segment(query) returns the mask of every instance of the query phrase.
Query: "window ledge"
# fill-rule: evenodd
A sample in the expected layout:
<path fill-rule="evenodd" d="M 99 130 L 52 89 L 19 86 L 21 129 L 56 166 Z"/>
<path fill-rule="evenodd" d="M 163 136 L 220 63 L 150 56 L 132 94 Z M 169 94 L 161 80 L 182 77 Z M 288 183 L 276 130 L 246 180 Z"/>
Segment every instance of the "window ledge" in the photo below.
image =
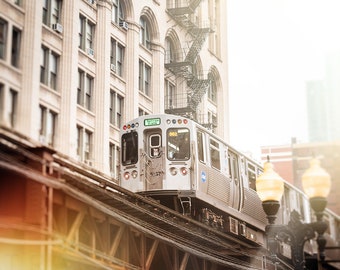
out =
<path fill-rule="evenodd" d="M 94 56 L 87 55 L 89 54 L 85 51 L 87 50 L 84 50 L 78 47 L 78 52 L 89 60 L 95 63 L 96 63 L 95 57 L 95 53 Z"/>
<path fill-rule="evenodd" d="M 143 92 L 140 90 L 138 90 L 140 95 L 143 96 L 143 97 L 151 102 L 152 102 L 152 98 L 151 97 L 147 95 Z"/>
<path fill-rule="evenodd" d="M 21 4 L 21 6 L 14 3 L 14 0 L 6 0 L 6 2 L 18 11 L 23 14 L 25 14 L 25 10 Z"/>
<path fill-rule="evenodd" d="M 60 97 L 61 95 L 59 91 L 50 87 L 47 85 L 41 82 L 40 83 L 40 88 L 46 91 L 50 91 L 48 92 L 53 93 L 53 95 L 59 96 Z"/>

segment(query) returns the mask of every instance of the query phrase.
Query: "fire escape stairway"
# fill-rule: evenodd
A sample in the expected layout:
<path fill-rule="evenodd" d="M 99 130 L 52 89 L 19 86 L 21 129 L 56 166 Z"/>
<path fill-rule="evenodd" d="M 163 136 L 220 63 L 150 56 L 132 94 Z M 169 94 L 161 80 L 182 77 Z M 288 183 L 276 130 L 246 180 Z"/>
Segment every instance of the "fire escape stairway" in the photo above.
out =
<path fill-rule="evenodd" d="M 186 1 L 188 2 L 181 6 L 176 6 L 176 5 L 175 1 L 169 3 L 167 10 L 172 17 L 178 17 L 182 15 L 191 14 L 193 14 L 195 10 L 198 6 L 200 4 L 201 0 L 193 0 L 189 1 Z"/>
<path fill-rule="evenodd" d="M 177 61 L 165 64 L 165 67 L 172 71 L 176 75 L 180 76 L 186 73 L 187 68 L 185 67 L 194 65 L 197 57 L 206 39 L 208 33 L 212 29 L 208 28 L 203 28 L 192 21 L 191 16 L 195 11 L 199 4 L 200 4 L 201 0 L 192 0 L 187 2 L 182 6 L 176 6 L 175 2 L 169 3 L 167 10 L 170 16 L 181 26 L 187 30 L 189 34 L 193 37 L 193 41 L 191 46 L 185 56 L 183 61 Z"/>
<path fill-rule="evenodd" d="M 201 50 L 204 43 L 206 39 L 207 35 L 210 31 L 210 28 L 199 28 L 195 27 L 189 32 L 193 32 L 192 33 L 195 38 L 192 43 L 188 52 L 185 58 L 184 62 L 195 63 L 198 55 Z"/>
<path fill-rule="evenodd" d="M 201 102 L 202 98 L 206 92 L 210 84 L 210 78 L 206 79 L 199 79 L 196 75 L 193 80 L 189 81 L 188 82 L 188 86 L 190 87 L 191 91 L 188 92 L 188 105 L 190 108 L 190 109 L 195 111 L 199 103 Z"/>
<path fill-rule="evenodd" d="M 208 33 L 213 30 L 209 27 L 203 27 L 202 25 L 198 25 L 191 20 L 193 14 L 202 0 L 192 0 L 187 2 L 186 6 L 171 8 L 166 9 L 170 15 L 180 26 L 184 27 L 193 38 L 191 45 L 184 58 L 182 61 L 175 61 L 170 63 L 166 63 L 164 66 L 177 76 L 184 78 L 187 82 L 188 89 L 187 104 L 187 111 L 192 113 L 192 112 L 196 111 L 197 107 L 206 91 L 210 83 L 210 79 L 202 79 L 193 72 L 193 68 L 204 43 L 207 37 Z M 175 111 L 171 112 L 175 114 Z"/>
<path fill-rule="evenodd" d="M 189 4 L 189 7 L 193 10 L 195 10 L 198 6 L 200 4 L 201 0 L 191 0 Z"/>

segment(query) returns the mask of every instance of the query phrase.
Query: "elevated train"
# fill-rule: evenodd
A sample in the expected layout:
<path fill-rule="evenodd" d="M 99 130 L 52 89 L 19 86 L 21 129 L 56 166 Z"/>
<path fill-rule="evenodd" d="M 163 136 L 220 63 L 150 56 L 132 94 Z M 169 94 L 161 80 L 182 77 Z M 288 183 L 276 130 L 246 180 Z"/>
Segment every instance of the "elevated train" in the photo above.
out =
<path fill-rule="evenodd" d="M 131 191 L 140 193 L 157 199 L 160 203 L 207 224 L 257 246 L 266 246 L 264 233 L 267 222 L 262 208 L 262 204 L 255 190 L 256 177 L 262 172 L 262 166 L 253 160 L 245 156 L 214 134 L 197 123 L 184 117 L 166 114 L 141 116 L 127 123 L 121 128 L 121 186 Z M 277 223 L 287 224 L 292 210 L 298 210 L 304 222 L 311 222 L 311 212 L 308 201 L 303 193 L 288 183 L 285 183 L 285 192 L 278 215 Z M 326 217 L 330 223 L 330 234 L 338 240 L 339 219 L 332 217 L 332 213 L 327 213 Z"/>

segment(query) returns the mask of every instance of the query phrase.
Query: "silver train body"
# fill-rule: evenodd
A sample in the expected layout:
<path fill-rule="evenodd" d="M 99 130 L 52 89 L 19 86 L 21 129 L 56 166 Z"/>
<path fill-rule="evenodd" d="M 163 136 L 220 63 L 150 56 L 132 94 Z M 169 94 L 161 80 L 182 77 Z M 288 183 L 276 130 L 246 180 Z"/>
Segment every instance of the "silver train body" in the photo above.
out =
<path fill-rule="evenodd" d="M 163 204 L 235 236 L 257 246 L 262 246 L 266 244 L 264 232 L 267 221 L 262 208 L 262 204 L 255 190 L 255 179 L 262 171 L 262 166 L 239 152 L 211 132 L 193 121 L 183 117 L 165 114 L 142 116 L 125 124 L 121 131 L 121 186 L 131 191 L 141 193 L 159 200 Z M 278 215 L 277 224 L 288 224 L 290 213 L 294 210 L 298 211 L 305 222 L 311 222 L 311 214 L 308 201 L 301 191 L 286 183 L 285 192 Z M 338 224 L 333 226 L 333 234 L 337 233 Z M 329 220 L 340 221 L 329 216 Z"/>

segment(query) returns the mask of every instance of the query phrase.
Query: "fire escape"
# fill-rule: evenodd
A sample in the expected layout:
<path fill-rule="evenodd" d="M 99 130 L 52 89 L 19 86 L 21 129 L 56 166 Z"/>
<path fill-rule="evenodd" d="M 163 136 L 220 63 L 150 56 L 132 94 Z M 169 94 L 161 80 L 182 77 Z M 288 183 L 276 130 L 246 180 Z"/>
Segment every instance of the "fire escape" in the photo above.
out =
<path fill-rule="evenodd" d="M 197 108 L 211 83 L 211 75 L 196 71 L 196 60 L 209 33 L 213 32 L 210 25 L 205 25 L 199 20 L 195 20 L 195 11 L 202 0 L 187 0 L 180 3 L 187 2 L 180 6 L 177 0 L 172 3 L 168 2 L 167 13 L 173 18 L 176 23 L 187 30 L 192 39 L 191 43 L 189 48 L 181 53 L 181 57 L 178 57 L 169 63 L 165 63 L 165 67 L 173 73 L 178 78 L 182 78 L 182 83 L 186 84 L 184 88 L 187 90 L 181 94 L 177 94 L 171 99 L 175 99 L 170 104 L 166 104 L 165 112 L 167 113 L 181 115 L 188 117 L 198 122 Z"/>

